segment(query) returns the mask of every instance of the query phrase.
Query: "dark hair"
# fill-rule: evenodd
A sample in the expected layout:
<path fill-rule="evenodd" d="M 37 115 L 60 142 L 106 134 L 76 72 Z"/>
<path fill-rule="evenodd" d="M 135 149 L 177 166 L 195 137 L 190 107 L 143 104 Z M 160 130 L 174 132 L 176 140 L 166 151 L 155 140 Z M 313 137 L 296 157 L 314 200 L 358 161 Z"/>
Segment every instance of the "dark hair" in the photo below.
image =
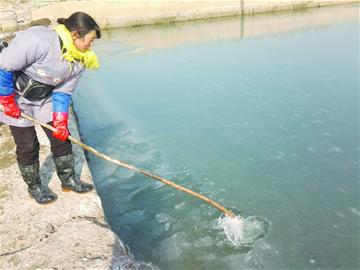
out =
<path fill-rule="evenodd" d="M 79 33 L 80 37 L 83 37 L 88 33 L 93 30 L 97 31 L 96 32 L 96 36 L 97 38 L 101 38 L 101 33 L 100 28 L 93 18 L 89 15 L 83 12 L 75 12 L 67 18 L 60 18 L 56 21 L 60 24 L 64 24 L 67 29 L 71 32 L 72 31 L 76 31 Z"/>

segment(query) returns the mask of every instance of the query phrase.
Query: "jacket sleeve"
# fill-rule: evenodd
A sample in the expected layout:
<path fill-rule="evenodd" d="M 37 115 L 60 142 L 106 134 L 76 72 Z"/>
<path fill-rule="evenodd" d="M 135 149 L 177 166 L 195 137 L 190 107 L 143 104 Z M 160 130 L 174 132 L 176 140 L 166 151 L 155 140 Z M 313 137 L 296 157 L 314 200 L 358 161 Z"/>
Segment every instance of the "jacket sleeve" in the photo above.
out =
<path fill-rule="evenodd" d="M 13 72 L 8 71 L 1 69 L 0 70 L 0 96 L 7 96 L 11 95 L 14 91 Z"/>
<path fill-rule="evenodd" d="M 52 94 L 52 106 L 53 112 L 68 112 L 69 107 L 71 102 L 71 96 L 77 85 L 79 81 L 82 74 L 82 71 L 81 73 L 77 75 L 69 80 L 56 86 Z"/>

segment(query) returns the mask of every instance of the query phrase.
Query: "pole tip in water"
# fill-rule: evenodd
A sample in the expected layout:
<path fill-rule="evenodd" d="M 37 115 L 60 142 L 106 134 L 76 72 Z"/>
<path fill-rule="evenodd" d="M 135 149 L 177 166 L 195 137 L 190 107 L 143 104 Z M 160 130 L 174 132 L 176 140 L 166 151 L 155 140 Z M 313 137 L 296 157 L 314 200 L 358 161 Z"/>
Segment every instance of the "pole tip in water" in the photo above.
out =
<path fill-rule="evenodd" d="M 249 247 L 258 239 L 264 237 L 266 233 L 268 223 L 261 219 L 257 217 L 252 217 L 252 216 L 244 218 L 239 215 L 238 216 L 234 215 L 233 216 L 227 215 L 221 215 L 218 220 L 218 227 L 224 230 L 225 234 L 227 238 L 231 243 L 235 247 L 242 248 Z"/>

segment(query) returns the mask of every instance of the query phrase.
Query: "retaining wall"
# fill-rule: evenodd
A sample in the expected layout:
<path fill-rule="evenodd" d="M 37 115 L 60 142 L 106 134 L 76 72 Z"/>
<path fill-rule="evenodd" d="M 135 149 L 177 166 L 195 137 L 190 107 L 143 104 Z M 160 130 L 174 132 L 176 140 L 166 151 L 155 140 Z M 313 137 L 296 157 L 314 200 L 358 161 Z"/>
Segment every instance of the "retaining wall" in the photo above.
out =
<path fill-rule="evenodd" d="M 359 2 L 356 0 L 338 0 L 334 1 L 318 0 L 298 0 L 294 1 L 288 0 L 274 0 L 270 1 L 258 0 L 242 0 L 218 1 L 216 0 L 206 1 L 129 1 L 119 0 L 121 1 L 84 1 L 71 3 L 67 2 L 56 3 L 33 11 L 32 14 L 33 19 L 39 19 L 45 17 L 49 18 L 53 21 L 60 17 L 66 17 L 75 11 L 82 10 L 94 16 L 102 28 L 112 28 L 154 24 L 169 23 L 182 21 L 225 16 L 235 16 L 245 14 L 249 14 L 287 10 L 294 10 L 353 2 Z"/>
<path fill-rule="evenodd" d="M 32 1 L 28 0 L 6 0 L 0 10 L 0 33 L 6 33 L 15 31 L 29 26 L 33 20 L 34 21 L 45 18 L 49 19 L 54 23 L 58 17 L 67 17 L 74 12 L 79 11 L 83 11 L 90 14 L 95 18 L 102 28 L 111 28 L 168 23 L 190 20 L 227 16 L 235 16 L 239 15 L 288 10 L 297 10 L 309 8 L 348 3 L 360 2 L 360 0 L 229 0 L 225 1 L 217 0 L 199 0 L 195 1 L 187 0 L 180 1 L 158 0 L 128 1 L 130 0 L 89 0 L 85 1 L 43 0 Z"/>

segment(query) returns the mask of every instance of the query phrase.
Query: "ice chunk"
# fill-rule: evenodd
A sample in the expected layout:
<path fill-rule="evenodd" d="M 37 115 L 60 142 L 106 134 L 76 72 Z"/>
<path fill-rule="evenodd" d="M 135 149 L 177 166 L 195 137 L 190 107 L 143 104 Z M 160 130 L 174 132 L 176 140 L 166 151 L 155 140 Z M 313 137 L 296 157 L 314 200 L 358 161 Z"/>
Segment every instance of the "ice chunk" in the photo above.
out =
<path fill-rule="evenodd" d="M 201 238 L 195 241 L 194 246 L 195 247 L 199 248 L 200 247 L 210 247 L 214 245 L 214 243 L 213 239 L 209 236 L 203 238 Z"/>
<path fill-rule="evenodd" d="M 155 218 L 156 222 L 161 223 L 165 223 L 169 221 L 169 217 L 164 213 L 158 213 L 160 214 L 156 214 Z"/>

